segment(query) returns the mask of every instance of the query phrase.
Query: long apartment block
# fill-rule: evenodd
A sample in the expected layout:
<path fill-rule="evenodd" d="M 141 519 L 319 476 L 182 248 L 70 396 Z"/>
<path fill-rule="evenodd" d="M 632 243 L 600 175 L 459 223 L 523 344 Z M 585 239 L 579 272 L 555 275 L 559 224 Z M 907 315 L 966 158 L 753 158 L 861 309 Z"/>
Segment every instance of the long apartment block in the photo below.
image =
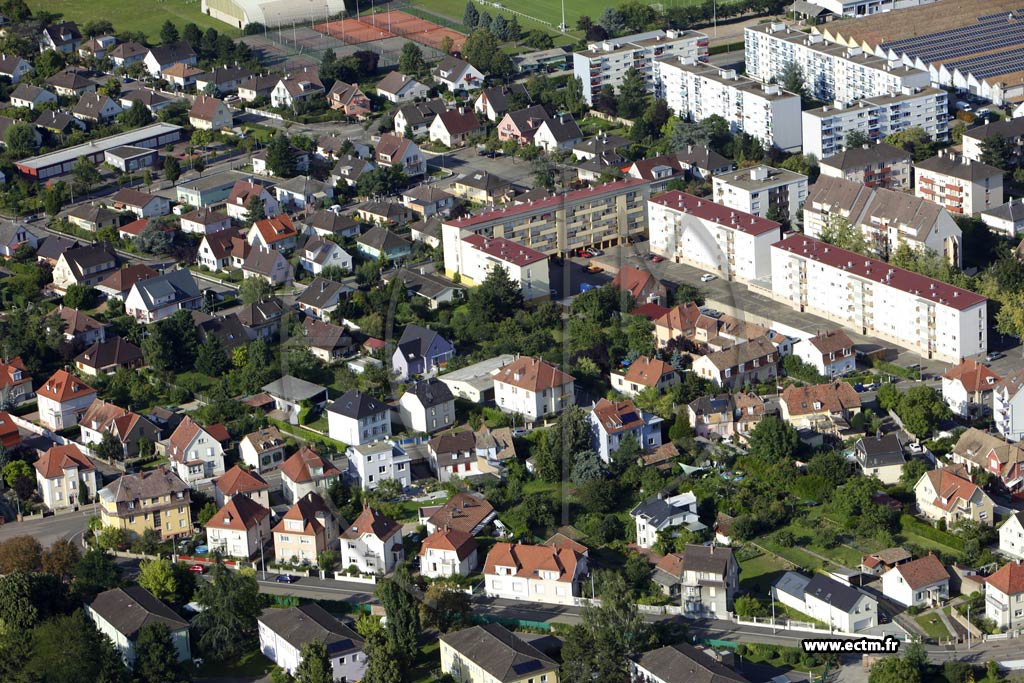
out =
<path fill-rule="evenodd" d="M 503 238 L 548 255 L 564 255 L 583 247 L 608 247 L 624 242 L 631 236 L 645 234 L 647 227 L 647 201 L 651 195 L 648 181 L 630 178 L 589 188 L 551 196 L 442 223 L 442 238 L 446 273 L 459 272 L 460 241 L 471 234 L 492 238 Z"/>
<path fill-rule="evenodd" d="M 728 122 L 732 133 L 744 132 L 760 140 L 768 147 L 775 146 L 785 151 L 796 151 L 801 145 L 800 111 L 801 103 L 799 95 L 784 91 L 778 84 L 764 84 L 740 75 L 733 69 L 724 69 L 695 60 L 675 57 L 658 61 L 655 96 L 665 99 L 668 106 L 676 116 L 694 121 L 701 121 L 713 115 L 721 116 Z"/>
<path fill-rule="evenodd" d="M 947 94 L 942 90 L 929 87 L 924 89 L 909 88 L 897 94 L 865 98 L 852 103 L 838 101 L 833 105 L 828 105 L 802 112 L 802 122 L 803 150 L 805 154 L 813 154 L 819 159 L 824 159 L 843 151 L 848 134 L 855 132 L 864 134 L 873 142 L 911 127 L 921 127 L 932 139 L 943 141 L 948 139 Z"/>
<path fill-rule="evenodd" d="M 953 363 L 987 351 L 987 299 L 975 293 L 893 266 L 883 261 L 863 256 L 800 234 L 795 234 L 771 246 L 773 296 L 798 311 L 812 313 L 836 322 L 862 334 L 877 337 L 905 347 L 925 357 Z"/>
<path fill-rule="evenodd" d="M 930 87 L 929 72 L 906 66 L 899 59 L 887 60 L 865 52 L 860 48 L 826 42 L 822 36 L 803 33 L 779 21 L 745 28 L 745 60 L 747 75 L 763 82 L 783 80 L 785 70 L 790 63 L 800 66 L 809 94 L 818 100 L 850 102 L 864 98 L 899 94 L 909 89 Z"/>
<path fill-rule="evenodd" d="M 648 89 L 653 91 L 656 80 L 657 60 L 673 57 L 706 62 L 708 54 L 708 35 L 694 31 L 669 29 L 652 31 L 588 44 L 587 50 L 573 53 L 574 75 L 580 79 L 583 85 L 583 94 L 588 104 L 592 104 L 594 96 L 605 86 L 611 86 L 617 91 L 630 68 L 635 68 L 644 76 Z"/>

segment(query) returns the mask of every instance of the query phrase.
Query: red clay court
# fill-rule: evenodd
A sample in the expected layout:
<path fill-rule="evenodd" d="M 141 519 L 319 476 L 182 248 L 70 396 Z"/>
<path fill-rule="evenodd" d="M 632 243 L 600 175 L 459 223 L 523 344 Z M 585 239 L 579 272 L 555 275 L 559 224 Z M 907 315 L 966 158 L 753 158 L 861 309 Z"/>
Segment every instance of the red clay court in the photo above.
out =
<path fill-rule="evenodd" d="M 316 30 L 351 44 L 360 43 L 400 36 L 440 50 L 445 37 L 451 38 L 454 50 L 460 50 L 467 36 L 458 32 L 398 10 L 363 16 L 359 19 L 343 19 L 315 26 Z"/>

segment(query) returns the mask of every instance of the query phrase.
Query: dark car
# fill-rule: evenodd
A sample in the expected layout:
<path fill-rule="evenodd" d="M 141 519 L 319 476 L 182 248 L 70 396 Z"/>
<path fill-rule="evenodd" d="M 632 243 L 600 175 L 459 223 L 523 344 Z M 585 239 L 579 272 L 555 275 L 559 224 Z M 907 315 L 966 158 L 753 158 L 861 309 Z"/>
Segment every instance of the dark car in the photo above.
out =
<path fill-rule="evenodd" d="M 281 574 L 283 575 L 278 575 L 275 579 L 276 582 L 286 583 L 290 584 L 295 582 L 298 580 L 295 576 L 287 574 Z"/>

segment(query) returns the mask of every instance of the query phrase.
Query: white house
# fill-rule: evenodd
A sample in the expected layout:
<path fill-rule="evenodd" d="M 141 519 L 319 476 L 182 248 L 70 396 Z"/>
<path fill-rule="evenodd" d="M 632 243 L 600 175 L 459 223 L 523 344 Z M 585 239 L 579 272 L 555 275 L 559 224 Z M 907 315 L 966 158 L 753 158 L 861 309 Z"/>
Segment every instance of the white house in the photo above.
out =
<path fill-rule="evenodd" d="M 325 268 L 331 267 L 338 268 L 344 271 L 352 271 L 353 261 L 351 255 L 335 242 L 331 240 L 318 237 L 310 237 L 300 252 L 299 267 L 315 275 L 320 275 Z"/>
<path fill-rule="evenodd" d="M 146 280 L 135 283 L 125 299 L 125 312 L 139 322 L 147 324 L 165 319 L 182 309 L 193 310 L 200 308 L 202 303 L 202 296 L 195 279 L 189 270 L 183 268 L 178 270 L 170 271 Z"/>
<path fill-rule="evenodd" d="M 174 472 L 189 485 L 193 485 L 197 482 L 224 474 L 225 470 L 222 442 L 187 415 L 171 435 L 167 443 L 167 454 L 171 461 Z"/>
<path fill-rule="evenodd" d="M 391 427 L 387 405 L 370 395 L 355 389 L 347 392 L 330 404 L 327 410 L 328 424 L 328 432 L 331 438 L 349 445 L 359 445 L 385 439 L 391 435 Z"/>
<path fill-rule="evenodd" d="M 484 566 L 485 596 L 495 598 L 539 602 L 550 604 L 573 605 L 581 594 L 581 578 L 587 571 L 587 557 L 569 544 L 559 546 L 514 544 L 499 542 L 494 545 L 488 553 Z"/>
<path fill-rule="evenodd" d="M 484 74 L 466 61 L 450 56 L 444 56 L 431 73 L 437 83 L 446 87 L 453 93 L 460 90 L 469 90 L 481 87 L 484 83 Z"/>
<path fill-rule="evenodd" d="M 293 107 L 296 103 L 310 100 L 315 97 L 323 97 L 326 92 L 324 85 L 320 79 L 316 68 L 304 68 L 297 72 L 287 74 L 278 81 L 271 92 L 271 104 L 275 107 Z"/>
<path fill-rule="evenodd" d="M 575 119 L 569 114 L 560 114 L 545 120 L 538 128 L 533 137 L 533 144 L 543 149 L 549 153 L 568 152 L 583 140 L 583 135 Z"/>
<path fill-rule="evenodd" d="M 611 401 L 602 397 L 593 407 L 589 416 L 592 432 L 594 448 L 603 461 L 610 462 L 614 452 L 618 450 L 623 440 L 629 437 L 634 438 L 642 451 L 654 450 L 662 445 L 661 428 L 662 418 L 638 409 L 632 400 Z"/>
<path fill-rule="evenodd" d="M 244 436 L 239 443 L 238 450 L 242 460 L 250 469 L 260 472 L 276 467 L 284 462 L 285 448 L 285 438 L 278 428 L 274 426 L 269 426 Z"/>
<path fill-rule="evenodd" d="M 431 578 L 442 578 L 456 576 L 469 576 L 478 564 L 477 544 L 473 536 L 463 530 L 443 529 L 435 532 L 423 540 L 419 554 L 421 575 Z"/>
<path fill-rule="evenodd" d="M 924 557 L 893 567 L 882 575 L 882 592 L 886 598 L 907 607 L 928 607 L 941 604 L 950 597 L 949 586 L 950 577 L 948 572 L 939 559 L 933 553 Z"/>
<path fill-rule="evenodd" d="M 983 411 L 985 407 L 991 407 L 992 397 L 1002 378 L 987 366 L 976 360 L 968 358 L 943 373 L 941 386 L 943 398 L 954 414 L 966 418 L 979 411 Z"/>
<path fill-rule="evenodd" d="M 853 343 L 847 334 L 840 327 L 830 331 L 821 331 L 812 336 L 799 341 L 794 346 L 794 353 L 802 360 L 815 368 L 820 375 L 829 379 L 842 376 L 856 369 L 856 356 Z"/>
<path fill-rule="evenodd" d="M 167 627 L 178 663 L 191 661 L 189 638 L 189 624 L 144 587 L 133 585 L 113 589 L 100 593 L 86 608 L 86 613 L 94 623 L 98 631 L 108 637 L 127 665 L 134 665 L 136 654 L 135 647 L 136 641 L 143 626 L 153 623 Z"/>
<path fill-rule="evenodd" d="M 248 559 L 258 555 L 262 544 L 271 539 L 270 510 L 250 498 L 240 494 L 231 498 L 205 525 L 208 548 L 228 557 Z"/>
<path fill-rule="evenodd" d="M 473 233 L 452 243 L 453 249 L 445 251 L 445 272 L 450 278 L 457 272 L 463 285 L 475 286 L 484 282 L 495 265 L 503 267 L 512 281 L 519 285 L 525 301 L 548 298 L 550 294 L 550 279 L 548 259 L 543 252 L 501 237 L 487 237 Z"/>
<path fill-rule="evenodd" d="M 45 383 L 36 390 L 39 418 L 39 422 L 54 432 L 76 426 L 96 397 L 96 391 L 65 370 L 61 369 L 56 371 Z"/>
<path fill-rule="evenodd" d="M 437 435 L 428 442 L 427 456 L 432 471 L 442 483 L 450 481 L 455 477 L 465 478 L 482 474 L 486 465 L 484 459 L 478 458 L 476 450 L 476 436 L 472 429 L 454 432 L 448 432 Z"/>
<path fill-rule="evenodd" d="M 261 653 L 289 674 L 294 674 L 302 659 L 301 650 L 307 644 L 316 640 L 326 646 L 333 681 L 358 681 L 363 678 L 368 662 L 363 640 L 353 629 L 330 614 L 320 605 L 313 603 L 283 609 L 267 608 L 257 620 Z"/>
<path fill-rule="evenodd" d="M 1024 525 L 1020 517 L 1020 513 L 1014 513 L 1008 517 L 1004 523 L 999 527 L 999 540 L 998 547 L 1000 552 L 1015 559 L 1024 559 Z"/>
<path fill-rule="evenodd" d="M 336 548 L 339 534 L 338 522 L 334 514 L 319 494 L 310 492 L 297 499 L 273 529 L 274 556 L 280 562 L 303 563 L 313 565 L 317 565 L 321 553 Z"/>
<path fill-rule="evenodd" d="M 426 159 L 416 144 L 410 140 L 389 134 L 383 134 L 376 145 L 374 159 L 378 166 L 383 168 L 400 167 L 409 178 L 426 174 Z"/>
<path fill-rule="evenodd" d="M 1008 631 L 1020 629 L 1024 624 L 1024 567 L 1019 559 L 1003 566 L 985 580 L 985 616 L 993 621 L 998 628 Z"/>
<path fill-rule="evenodd" d="M 713 196 L 716 203 L 760 217 L 776 216 L 796 221 L 808 193 L 808 177 L 789 170 L 761 165 L 713 176 Z"/>
<path fill-rule="evenodd" d="M 348 451 L 348 475 L 364 489 L 374 490 L 383 480 L 394 480 L 399 482 L 404 489 L 411 484 L 411 459 L 408 453 L 389 438 L 369 443 L 350 445 Z"/>
<path fill-rule="evenodd" d="M 96 467 L 88 457 L 83 454 L 76 444 L 72 443 L 64 446 L 54 446 L 49 449 L 33 464 L 36 471 L 37 488 L 46 506 L 52 511 L 93 501 L 99 489 Z M 80 493 L 85 493 L 85 500 L 80 499 Z"/>
<path fill-rule="evenodd" d="M 938 469 L 927 472 L 919 479 L 914 488 L 918 511 L 921 515 L 933 521 L 943 520 L 950 526 L 963 518 L 991 526 L 995 521 L 994 502 L 978 485 L 945 469 Z"/>
<path fill-rule="evenodd" d="M 566 407 L 575 404 L 574 377 L 541 359 L 524 356 L 504 366 L 493 371 L 495 399 L 498 408 L 505 413 L 522 415 L 529 420 L 534 421 L 546 415 L 558 413 Z"/>
<path fill-rule="evenodd" d="M 433 377 L 415 382 L 399 399 L 399 412 L 403 426 L 410 432 L 431 433 L 451 427 L 455 421 L 455 409 L 454 398 L 448 386 L 437 378 Z"/>
<path fill-rule="evenodd" d="M 181 216 L 180 226 L 183 233 L 207 235 L 226 230 L 231 229 L 231 218 L 226 214 L 206 208 L 198 208 Z"/>
<path fill-rule="evenodd" d="M 377 94 L 392 103 L 405 102 L 426 97 L 429 92 L 430 88 L 409 76 L 393 70 L 377 84 Z"/>
<path fill-rule="evenodd" d="M 611 387 L 622 394 L 633 398 L 646 389 L 651 388 L 660 393 L 679 382 L 679 375 L 670 364 L 658 359 L 645 356 L 638 356 L 627 368 L 610 372 Z"/>
<path fill-rule="evenodd" d="M 847 633 L 857 633 L 878 625 L 878 605 L 875 599 L 851 586 L 837 581 L 822 573 L 815 574 L 811 579 L 795 572 L 787 572 L 771 586 L 774 599 L 828 625 L 832 629 Z"/>
<path fill-rule="evenodd" d="M 981 219 L 989 229 L 997 233 L 1013 238 L 1024 231 L 1024 200 L 1011 198 L 1005 203 L 990 209 L 983 210 L 980 215 Z"/>
<path fill-rule="evenodd" d="M 637 545 L 648 550 L 657 543 L 660 534 L 670 529 L 682 527 L 689 531 L 699 531 L 707 527 L 699 521 L 697 510 L 697 498 L 691 491 L 666 498 L 660 495 L 652 496 L 636 506 L 629 513 L 635 520 Z"/>
<path fill-rule="evenodd" d="M 993 392 L 992 407 L 997 430 L 1003 437 L 1011 441 L 1020 441 L 1024 435 L 1024 392 L 1020 391 L 1024 381 L 1024 373 L 1018 371 L 998 382 Z"/>
<path fill-rule="evenodd" d="M 310 493 L 316 493 L 322 496 L 327 495 L 327 490 L 340 479 L 341 472 L 333 463 L 319 455 L 309 447 L 305 446 L 288 458 L 281 467 L 282 491 L 285 500 L 293 503 L 303 498 Z"/>
<path fill-rule="evenodd" d="M 341 566 L 346 569 L 353 566 L 357 567 L 360 572 L 374 574 L 388 574 L 404 558 L 402 526 L 370 507 L 364 507 L 362 513 L 341 535 Z"/>
<path fill-rule="evenodd" d="M 269 484 L 258 473 L 243 469 L 236 464 L 213 482 L 216 504 L 222 508 L 230 499 L 238 494 L 252 499 L 262 506 L 269 509 Z"/>

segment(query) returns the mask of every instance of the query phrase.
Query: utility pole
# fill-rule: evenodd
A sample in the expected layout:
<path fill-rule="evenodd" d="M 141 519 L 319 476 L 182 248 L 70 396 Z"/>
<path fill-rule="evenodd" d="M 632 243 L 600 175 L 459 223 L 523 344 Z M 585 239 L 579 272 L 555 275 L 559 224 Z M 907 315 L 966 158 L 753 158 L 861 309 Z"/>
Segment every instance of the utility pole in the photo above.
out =
<path fill-rule="evenodd" d="M 561 5 L 562 15 L 562 19 L 560 28 L 564 33 L 567 29 L 565 13 L 565 0 L 562 0 Z"/>

